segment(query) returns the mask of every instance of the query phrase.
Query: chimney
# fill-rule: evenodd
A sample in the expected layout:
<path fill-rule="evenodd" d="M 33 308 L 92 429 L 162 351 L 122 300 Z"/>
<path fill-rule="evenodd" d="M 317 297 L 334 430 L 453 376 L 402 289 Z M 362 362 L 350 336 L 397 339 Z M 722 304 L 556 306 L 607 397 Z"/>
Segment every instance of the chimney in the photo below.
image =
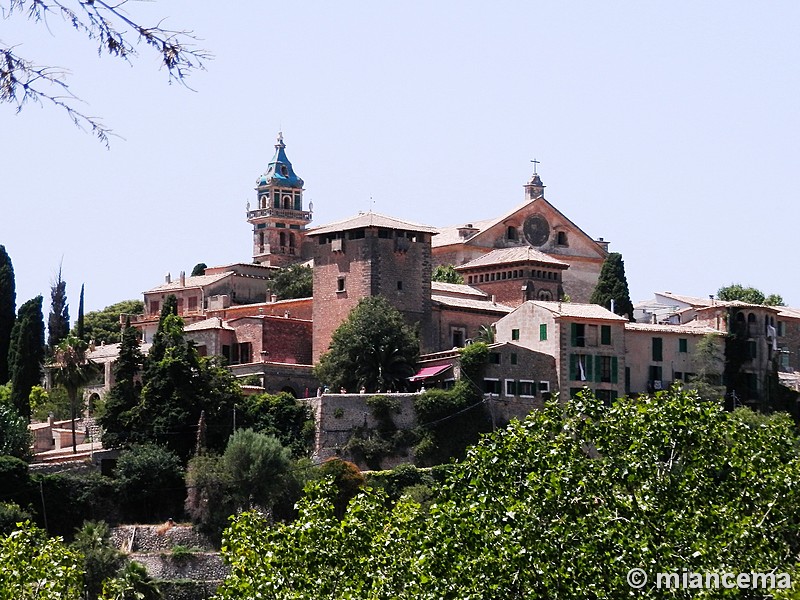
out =
<path fill-rule="evenodd" d="M 171 284 L 171 274 L 169 273 L 168 272 L 165 276 L 165 283 L 169 284 L 170 282 Z"/>
<path fill-rule="evenodd" d="M 616 300 L 612 299 L 610 301 L 610 310 L 612 313 L 615 312 L 615 301 Z"/>
<path fill-rule="evenodd" d="M 185 271 L 181 271 L 180 274 L 180 283 L 181 287 L 185 287 L 185 279 L 186 279 L 185 275 Z"/>
<path fill-rule="evenodd" d="M 272 293 L 270 298 L 272 303 L 278 302 L 277 301 L 277 295 Z"/>
<path fill-rule="evenodd" d="M 496 304 L 496 296 L 493 294 L 492 293 L 491 300 L 491 301 L 493 305 Z"/>

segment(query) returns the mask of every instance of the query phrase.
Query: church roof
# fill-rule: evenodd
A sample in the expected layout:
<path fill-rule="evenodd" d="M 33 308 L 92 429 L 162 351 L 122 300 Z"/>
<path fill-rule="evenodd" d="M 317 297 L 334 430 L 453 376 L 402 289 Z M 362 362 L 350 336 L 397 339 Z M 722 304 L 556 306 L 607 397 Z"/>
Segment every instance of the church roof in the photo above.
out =
<path fill-rule="evenodd" d="M 485 292 L 477 288 L 463 284 L 458 284 L 435 281 L 431 281 L 431 289 L 433 293 L 437 293 L 443 295 L 459 296 L 461 297 L 488 298 L 489 295 Z"/>
<path fill-rule="evenodd" d="M 536 262 L 563 268 L 569 267 L 568 263 L 554 258 L 544 253 L 529 246 L 515 247 L 493 250 L 479 257 L 457 267 L 455 267 L 457 271 L 466 270 L 473 268 L 480 267 L 522 262 Z"/>
<path fill-rule="evenodd" d="M 282 133 L 279 133 L 275 147 L 275 153 L 265 172 L 257 181 L 257 185 L 262 186 L 271 184 L 283 187 L 298 188 L 302 188 L 304 184 L 303 180 L 294 173 L 292 165 L 286 156 Z"/>
<path fill-rule="evenodd" d="M 355 216 L 333 223 L 308 230 L 307 235 L 311 236 L 335 232 L 371 227 L 377 227 L 391 229 L 410 231 L 423 232 L 435 234 L 438 230 L 434 227 L 405 221 L 395 218 L 371 212 L 362 212 Z"/>
<path fill-rule="evenodd" d="M 494 221 L 492 218 L 487 220 L 473 221 L 464 224 L 442 227 L 437 229 L 438 235 L 433 238 L 432 243 L 433 247 L 445 246 L 462 243 L 467 241 L 489 227 Z M 466 235 L 461 235 L 463 230 Z"/>
<path fill-rule="evenodd" d="M 434 304 L 454 309 L 469 309 L 467 310 L 486 312 L 492 314 L 507 314 L 515 311 L 514 307 L 484 299 L 478 299 L 466 297 L 461 297 L 432 293 L 431 298 Z"/>

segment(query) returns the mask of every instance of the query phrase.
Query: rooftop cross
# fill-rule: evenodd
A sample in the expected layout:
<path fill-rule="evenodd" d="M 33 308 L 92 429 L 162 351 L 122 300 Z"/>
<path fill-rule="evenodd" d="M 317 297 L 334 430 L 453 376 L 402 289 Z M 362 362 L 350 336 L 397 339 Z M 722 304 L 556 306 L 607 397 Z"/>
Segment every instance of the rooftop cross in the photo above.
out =
<path fill-rule="evenodd" d="M 532 162 L 534 165 L 534 175 L 538 174 L 537 173 L 537 165 L 541 162 L 536 159 L 534 159 L 529 162 Z"/>

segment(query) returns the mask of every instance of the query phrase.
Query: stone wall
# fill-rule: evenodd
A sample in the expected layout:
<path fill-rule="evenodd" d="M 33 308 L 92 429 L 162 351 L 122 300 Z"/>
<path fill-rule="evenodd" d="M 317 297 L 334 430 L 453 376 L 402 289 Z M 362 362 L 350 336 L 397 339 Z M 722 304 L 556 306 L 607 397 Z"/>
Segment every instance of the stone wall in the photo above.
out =
<path fill-rule="evenodd" d="M 149 575 L 155 579 L 172 580 L 220 581 L 226 577 L 229 572 L 228 566 L 224 564 L 218 552 L 198 552 L 175 557 L 168 552 L 149 554 L 138 553 L 131 555 L 131 559 L 145 566 Z"/>
<path fill-rule="evenodd" d="M 111 535 L 112 543 L 123 552 L 132 553 L 149 553 L 169 551 L 175 546 L 184 546 L 188 548 L 196 548 L 209 551 L 213 549 L 213 545 L 208 538 L 199 533 L 191 526 L 181 525 L 176 525 L 168 528 L 163 525 L 124 525 L 112 529 Z"/>

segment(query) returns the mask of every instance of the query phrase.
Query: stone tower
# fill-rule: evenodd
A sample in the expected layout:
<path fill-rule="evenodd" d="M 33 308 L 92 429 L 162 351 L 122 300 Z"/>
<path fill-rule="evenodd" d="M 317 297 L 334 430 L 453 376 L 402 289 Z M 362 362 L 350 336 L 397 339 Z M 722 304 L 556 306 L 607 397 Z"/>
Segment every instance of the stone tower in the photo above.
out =
<path fill-rule="evenodd" d="M 313 249 L 314 265 L 313 325 L 313 362 L 317 363 L 321 355 L 327 351 L 334 331 L 345 319 L 361 298 L 382 295 L 401 312 L 409 323 L 419 323 L 422 351 L 432 351 L 431 302 L 431 237 L 436 232 L 434 228 L 368 212 L 343 221 L 310 230 L 308 234 Z"/>
<path fill-rule="evenodd" d="M 279 133 L 275 147 L 275 153 L 264 174 L 258 177 L 256 191 L 256 208 L 252 210 L 249 202 L 247 210 L 247 220 L 253 227 L 253 261 L 260 264 L 281 267 L 304 260 L 303 245 L 305 238 L 306 226 L 312 219 L 311 207 L 305 211 L 303 205 L 303 180 L 296 175 L 290 162 L 286 156 L 282 133 Z"/>

